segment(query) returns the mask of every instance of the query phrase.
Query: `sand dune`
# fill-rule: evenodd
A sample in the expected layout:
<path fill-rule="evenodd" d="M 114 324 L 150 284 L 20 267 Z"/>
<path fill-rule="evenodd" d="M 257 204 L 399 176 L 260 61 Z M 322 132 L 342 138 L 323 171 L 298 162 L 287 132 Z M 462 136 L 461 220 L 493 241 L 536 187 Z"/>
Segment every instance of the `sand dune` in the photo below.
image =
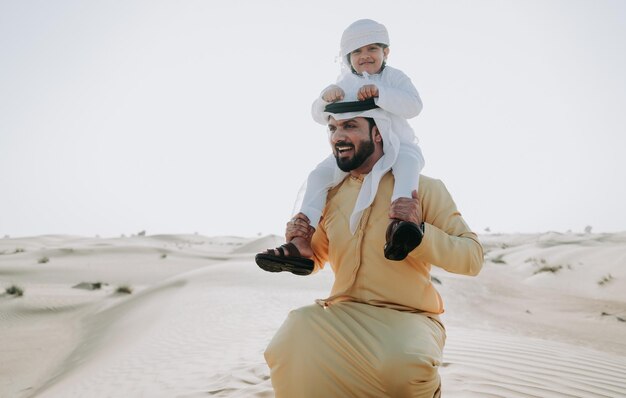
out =
<path fill-rule="evenodd" d="M 14 397 L 140 397 L 273 397 L 268 371 L 262 356 L 265 346 L 290 310 L 327 295 L 333 280 L 329 270 L 307 277 L 262 272 L 253 262 L 254 253 L 282 243 L 280 236 L 250 238 L 189 235 L 157 235 L 110 238 L 59 236 L 0 239 L 0 288 L 17 285 L 25 289 L 22 297 L 0 294 L 0 396 Z M 477 278 L 461 277 L 434 269 L 446 306 L 445 321 L 448 337 L 441 372 L 445 397 L 626 397 L 626 234 L 568 234 L 549 233 L 530 235 L 485 235 L 486 267 Z M 73 288 L 81 282 L 102 283 L 100 289 Z M 132 294 L 115 293 L 121 284 L 132 287 Z"/>
<path fill-rule="evenodd" d="M 623 378 L 626 373 L 626 362 L 622 356 L 585 348 L 552 340 L 547 340 L 458 328 L 451 331 L 446 349 L 446 363 L 441 373 L 446 382 L 446 396 L 481 397 L 620 397 L 626 395 L 626 386 Z"/>

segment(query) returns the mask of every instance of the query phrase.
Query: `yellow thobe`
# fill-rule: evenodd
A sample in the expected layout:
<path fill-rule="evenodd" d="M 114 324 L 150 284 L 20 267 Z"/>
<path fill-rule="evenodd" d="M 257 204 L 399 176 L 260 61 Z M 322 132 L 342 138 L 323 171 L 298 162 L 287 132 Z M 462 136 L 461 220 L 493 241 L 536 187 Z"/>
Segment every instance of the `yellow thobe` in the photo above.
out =
<path fill-rule="evenodd" d="M 421 244 L 403 261 L 391 261 L 384 258 L 385 231 L 389 223 L 388 213 L 394 180 L 392 173 L 387 173 L 381 181 L 374 202 L 363 214 L 355 235 L 350 233 L 349 219 L 363 179 L 350 176 L 329 192 L 321 220 L 312 240 L 316 271 L 328 262 L 336 275 L 330 297 L 320 300 L 316 304 L 292 311 L 264 353 L 271 372 L 272 383 L 277 397 L 433 397 L 439 394 L 440 382 L 438 372 L 445 340 L 445 331 L 438 317 L 444 310 L 443 301 L 431 281 L 429 272 L 433 264 L 455 274 L 476 275 L 483 266 L 483 250 L 477 238 L 464 221 L 449 193 L 441 181 L 421 176 L 419 195 L 425 230 Z"/>

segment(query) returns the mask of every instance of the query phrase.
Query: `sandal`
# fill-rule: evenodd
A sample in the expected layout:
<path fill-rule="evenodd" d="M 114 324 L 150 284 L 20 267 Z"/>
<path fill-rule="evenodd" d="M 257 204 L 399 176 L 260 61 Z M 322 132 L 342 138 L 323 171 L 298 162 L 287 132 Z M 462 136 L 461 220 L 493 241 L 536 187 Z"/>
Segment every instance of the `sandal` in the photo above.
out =
<path fill-rule="evenodd" d="M 384 247 L 384 257 L 393 261 L 400 261 L 405 259 L 409 253 L 421 243 L 423 236 L 423 228 L 412 222 L 398 220 L 396 219 L 391 222 L 388 227 L 386 233 L 386 243 Z"/>
<path fill-rule="evenodd" d="M 287 271 L 297 275 L 307 275 L 311 274 L 314 268 L 314 264 L 313 260 L 301 256 L 300 252 L 294 244 L 290 242 L 288 242 L 274 249 L 268 249 L 268 253 L 259 253 L 255 256 L 255 260 L 258 266 L 264 270 L 270 272 L 276 272 Z M 272 250 L 276 250 L 279 254 L 277 255 L 269 253 Z M 289 255 L 285 255 L 285 248 L 289 253 Z"/>

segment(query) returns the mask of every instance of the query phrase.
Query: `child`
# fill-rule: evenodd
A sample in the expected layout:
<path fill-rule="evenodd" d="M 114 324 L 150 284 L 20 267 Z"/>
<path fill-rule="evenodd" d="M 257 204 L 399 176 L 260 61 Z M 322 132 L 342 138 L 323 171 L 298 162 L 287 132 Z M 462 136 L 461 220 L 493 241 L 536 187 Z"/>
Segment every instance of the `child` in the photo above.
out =
<path fill-rule="evenodd" d="M 390 131 L 399 137 L 400 145 L 392 171 L 395 179 L 392 201 L 401 197 L 412 198 L 412 192 L 418 188 L 419 175 L 424 165 L 424 160 L 413 131 L 406 119 L 417 116 L 423 107 L 418 93 L 408 77 L 402 72 L 386 65 L 386 60 L 389 53 L 389 37 L 385 26 L 372 20 L 364 19 L 353 23 L 344 32 L 341 39 L 341 58 L 343 70 L 336 83 L 325 88 L 312 107 L 312 114 L 315 121 L 326 125 L 328 115 L 323 109 L 330 103 L 343 100 L 346 94 L 342 87 L 358 85 L 357 100 L 362 101 L 373 98 L 377 106 L 390 113 Z M 316 228 L 321 216 L 328 190 L 342 181 L 346 174 L 338 169 L 334 156 L 330 155 L 312 171 L 307 180 L 307 185 L 298 217 L 309 222 L 311 227 Z M 306 275 L 313 270 L 313 261 L 305 257 L 313 256 L 308 240 L 298 237 L 280 247 L 257 255 L 257 262 L 263 269 L 274 272 L 285 271 Z M 392 220 L 387 231 L 387 243 L 384 249 L 385 258 L 392 260 L 401 261 L 420 243 L 423 233 L 422 227 L 410 222 Z M 373 193 L 358 200 L 350 220 L 351 233 L 355 232 L 362 211 L 371 204 L 375 193 L 375 188 Z"/>

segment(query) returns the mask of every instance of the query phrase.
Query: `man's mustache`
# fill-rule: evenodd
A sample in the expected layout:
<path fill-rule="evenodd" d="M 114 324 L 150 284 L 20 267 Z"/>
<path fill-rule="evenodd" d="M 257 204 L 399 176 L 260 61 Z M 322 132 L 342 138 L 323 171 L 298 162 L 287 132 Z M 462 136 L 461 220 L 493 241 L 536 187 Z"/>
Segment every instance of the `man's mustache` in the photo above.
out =
<path fill-rule="evenodd" d="M 345 147 L 354 148 L 354 144 L 348 142 L 342 141 L 340 141 L 336 143 L 334 147 L 337 151 L 339 147 Z"/>

